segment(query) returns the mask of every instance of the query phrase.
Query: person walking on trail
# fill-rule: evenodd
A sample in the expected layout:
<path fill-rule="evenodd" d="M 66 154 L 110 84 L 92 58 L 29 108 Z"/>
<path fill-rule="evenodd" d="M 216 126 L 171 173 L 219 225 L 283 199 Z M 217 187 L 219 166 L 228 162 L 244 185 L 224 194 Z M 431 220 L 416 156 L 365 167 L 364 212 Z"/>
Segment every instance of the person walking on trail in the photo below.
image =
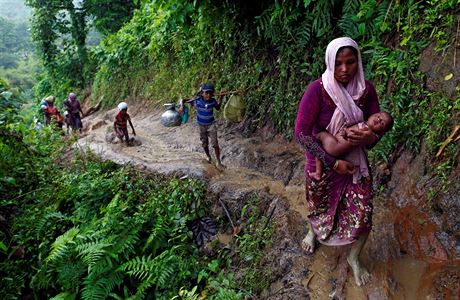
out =
<path fill-rule="evenodd" d="M 68 112 L 68 119 L 71 127 L 73 131 L 78 130 L 81 134 L 82 130 L 82 123 L 81 118 L 83 117 L 83 113 L 81 109 L 81 105 L 75 93 L 70 93 L 68 99 L 64 100 L 64 105 L 66 109 Z"/>
<path fill-rule="evenodd" d="M 220 103 L 213 97 L 214 93 L 214 85 L 207 83 L 201 87 L 201 94 L 198 98 L 191 100 L 187 99 L 183 99 L 183 102 L 189 103 L 197 109 L 197 121 L 199 128 L 201 142 L 209 163 L 212 163 L 212 158 L 209 149 L 209 139 L 211 140 L 211 144 L 214 150 L 218 168 L 225 168 L 221 161 L 221 155 L 217 135 L 217 127 L 214 116 L 214 109 L 220 110 Z"/>
<path fill-rule="evenodd" d="M 348 36 L 332 40 L 327 47 L 325 57 L 326 69 L 320 78 L 309 84 L 300 102 L 295 123 L 295 138 L 305 151 L 306 157 L 305 175 L 306 179 L 306 194 L 308 210 L 308 233 L 302 242 L 303 248 L 310 253 L 314 253 L 316 240 L 325 245 L 338 246 L 352 244 L 347 260 L 352 269 L 355 281 L 358 286 L 364 285 L 370 281 L 370 274 L 361 263 L 359 256 L 371 230 L 373 209 L 371 176 L 364 145 L 374 145 L 380 138 L 370 130 L 363 129 L 359 130 L 349 129 L 348 140 L 357 147 L 353 150 L 359 159 L 358 167 L 345 160 L 331 156 L 324 149 L 315 135 L 323 130 L 335 135 L 344 127 L 359 123 L 380 111 L 378 98 L 374 87 L 370 82 L 365 80 L 360 52 L 357 43 Z M 316 172 L 315 157 L 320 159 L 325 169 L 320 181 L 308 175 Z"/>
<path fill-rule="evenodd" d="M 57 107 L 54 106 L 55 97 L 53 96 L 49 96 L 45 99 L 46 105 L 42 106 L 45 118 L 45 124 L 48 125 L 55 125 L 59 127 L 60 128 L 62 128 L 63 122 L 63 118 L 59 111 Z"/>
<path fill-rule="evenodd" d="M 125 141 L 126 145 L 129 146 L 131 141 L 129 137 L 127 126 L 128 121 L 130 125 L 132 130 L 132 134 L 136 137 L 136 134 L 130 117 L 127 111 L 128 110 L 128 106 L 126 102 L 122 102 L 118 104 L 118 112 L 115 118 L 114 125 L 114 130 L 117 136 L 120 140 L 121 142 Z"/>
<path fill-rule="evenodd" d="M 48 102 L 45 100 L 49 97 L 46 97 L 42 98 L 42 99 L 40 103 L 40 113 L 43 117 L 43 121 L 45 125 L 46 123 L 45 109 L 48 107 Z"/>

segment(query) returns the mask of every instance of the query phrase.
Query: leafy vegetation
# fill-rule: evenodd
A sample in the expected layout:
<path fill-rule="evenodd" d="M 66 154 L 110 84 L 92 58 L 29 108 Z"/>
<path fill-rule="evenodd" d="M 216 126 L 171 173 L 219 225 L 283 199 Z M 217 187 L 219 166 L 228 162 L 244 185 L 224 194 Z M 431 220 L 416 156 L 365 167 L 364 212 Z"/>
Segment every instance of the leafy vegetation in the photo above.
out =
<path fill-rule="evenodd" d="M 201 217 L 207 212 L 204 185 L 196 180 L 184 180 L 147 176 L 128 168 L 121 168 L 110 162 L 102 162 L 88 154 L 71 152 L 69 145 L 74 141 L 63 142 L 60 135 L 48 127 L 38 131 L 26 126 L 29 113 L 19 114 L 19 100 L 2 80 L 0 94 L 0 155 L 1 159 L 0 176 L 2 197 L 0 201 L 0 220 L 2 227 L 0 233 L 0 294 L 4 300 L 25 297 L 63 299 L 103 299 L 107 298 L 126 299 L 169 299 L 178 295 L 179 291 L 189 288 L 199 292 L 205 291 L 211 297 L 230 294 L 232 300 L 241 298 L 231 275 L 223 272 L 218 261 L 200 255 L 187 226 L 188 221 Z M 204 272 L 217 275 L 205 281 L 196 280 Z M 68 159 L 62 159 L 63 152 L 70 155 Z"/>
<path fill-rule="evenodd" d="M 459 98 L 428 90 L 425 84 L 426 76 L 419 69 L 421 52 L 434 40 L 436 49 L 441 55 L 454 47 L 456 26 L 455 15 L 458 11 L 457 1 L 451 0 L 418 2 L 382 1 L 369 0 L 365 1 L 266 1 L 248 4 L 238 1 L 224 1 L 218 4 L 209 1 L 194 2 L 176 1 L 146 1 L 130 22 L 115 34 L 107 37 L 94 54 L 100 66 L 93 83 L 95 98 L 105 98 L 104 105 L 110 106 L 128 96 L 140 96 L 162 101 L 191 94 L 201 82 L 214 81 L 218 89 L 242 91 L 247 107 L 248 125 L 254 129 L 271 122 L 278 131 L 291 138 L 298 102 L 307 84 L 320 76 L 323 71 L 323 56 L 326 45 L 333 37 L 346 35 L 354 38 L 361 45 L 367 76 L 376 86 L 381 99 L 382 108 L 392 113 L 396 121 L 394 130 L 373 150 L 373 157 L 386 160 L 393 150 L 404 147 L 417 153 L 424 137 L 431 154 L 448 135 L 455 121 L 453 112 L 458 112 Z M 457 144 L 451 153 L 459 153 Z"/>
<path fill-rule="evenodd" d="M 93 27 L 104 35 L 117 31 L 125 22 L 129 20 L 136 6 L 134 2 L 129 0 L 108 1 L 104 0 L 89 0 L 76 3 L 72 1 L 40 0 L 26 0 L 27 5 L 33 8 L 33 13 L 31 25 L 33 39 L 37 47 L 38 53 L 45 68 L 45 73 L 42 80 L 37 89 L 37 95 L 52 94 L 63 97 L 73 90 L 82 89 L 89 85 L 95 66 L 90 54 L 92 49 L 88 44 L 88 34 Z"/>
<path fill-rule="evenodd" d="M 32 89 L 36 81 L 36 76 L 41 70 L 38 60 L 33 55 L 33 48 L 27 26 L 27 20 L 24 18 L 23 20 L 19 19 L 14 22 L 11 20 L 0 16 L 0 77 L 7 79 L 12 85 L 25 91 Z M 7 11 L 12 12 L 15 10 L 11 8 Z"/>
<path fill-rule="evenodd" d="M 264 250 L 272 245 L 272 237 L 274 230 L 274 226 L 271 220 L 272 215 L 264 215 L 260 210 L 260 198 L 258 194 L 253 194 L 251 198 L 241 211 L 241 219 L 246 221 L 246 227 L 243 233 L 237 237 L 236 246 L 237 255 L 242 263 L 239 267 L 243 273 L 241 282 L 248 291 L 256 295 L 260 294 L 263 290 L 267 289 L 273 281 L 272 272 L 269 268 L 264 267 L 263 263 L 268 261 Z"/>
<path fill-rule="evenodd" d="M 93 99 L 103 100 L 103 106 L 109 107 L 129 96 L 146 98 L 156 102 L 170 101 L 181 96 L 191 96 L 202 82 L 213 81 L 218 89 L 241 91 L 247 105 L 246 127 L 251 131 L 268 124 L 287 137 L 291 137 L 298 103 L 306 86 L 323 72 L 324 49 L 331 39 L 345 35 L 354 38 L 361 46 L 367 76 L 376 86 L 383 109 L 391 112 L 395 119 L 395 127 L 371 152 L 374 159 L 390 160 L 390 153 L 402 148 L 417 152 L 425 144 L 428 155 L 433 155 L 458 121 L 460 102 L 457 89 L 453 94 L 428 89 L 426 74 L 420 71 L 420 55 L 429 45 L 441 56 L 455 48 L 459 13 L 458 0 L 421 1 L 359 0 L 186 1 L 182 0 L 109 1 L 101 0 L 79 1 L 27 0 L 33 9 L 32 32 L 44 70 L 35 89 L 37 95 L 54 94 L 61 98 L 71 90 L 92 87 Z M 49 128 L 39 131 L 32 130 L 32 113 L 19 110 L 24 98 L 5 81 L 0 80 L 0 192 L 4 196 L 0 201 L 0 266 L 2 299 L 25 297 L 61 299 L 140 299 L 144 298 L 167 299 L 241 299 L 249 293 L 259 293 L 270 284 L 270 272 L 257 272 L 264 267 L 264 248 L 270 245 L 271 221 L 259 213 L 257 195 L 243 210 L 240 217 L 246 220 L 246 229 L 232 246 L 243 269 L 239 282 L 248 293 L 237 286 L 226 256 L 206 258 L 199 254 L 187 227 L 187 222 L 206 213 L 204 186 L 196 181 L 145 176 L 129 168 L 122 168 L 81 153 L 71 153 L 67 142 Z M 24 31 L 24 27 L 0 18 L 0 38 L 1 74 L 15 85 L 31 86 L 36 78 L 24 76 L 28 69 L 36 66 L 35 61 L 17 50 L 29 47 L 27 39 L 11 39 Z M 457 162 L 459 143 L 451 143 L 444 149 L 444 156 L 431 168 L 442 180 L 441 192 L 447 192 L 449 175 Z M 98 47 L 89 41 L 89 31 L 95 27 L 103 39 Z"/>
<path fill-rule="evenodd" d="M 247 125 L 251 131 L 270 123 L 287 138 L 291 138 L 298 102 L 308 83 L 320 76 L 324 68 L 323 58 L 326 45 L 334 36 L 351 36 L 361 45 L 367 76 L 376 86 L 381 99 L 382 107 L 392 113 L 396 121 L 394 130 L 372 151 L 375 158 L 387 160 L 393 150 L 404 147 L 417 153 L 424 136 L 431 154 L 448 135 L 454 121 L 445 110 L 458 111 L 459 103 L 458 91 L 454 97 L 428 90 L 425 84 L 427 78 L 419 69 L 421 52 L 433 41 L 438 52 L 442 55 L 454 47 L 458 1 L 450 0 L 417 2 L 413 1 L 336 0 L 295 0 L 247 2 L 239 1 L 144 1 L 136 7 L 132 2 L 125 10 L 121 9 L 118 2 L 109 7 L 103 13 L 96 9 L 104 3 L 99 1 L 84 1 L 81 7 L 66 7 L 67 12 L 61 16 L 62 9 L 49 0 L 43 8 L 31 0 L 28 4 L 34 7 L 34 38 L 39 43 L 45 65 L 49 65 L 42 90 L 52 90 L 57 94 L 72 87 L 92 84 L 94 99 L 103 99 L 102 106 L 109 107 L 129 96 L 147 98 L 162 102 L 193 94 L 201 82 L 215 81 L 217 89 L 240 90 L 247 104 Z M 73 10 L 80 13 L 94 16 L 96 26 L 105 36 L 99 46 L 82 56 L 74 52 L 78 49 L 86 49 L 82 38 L 78 39 L 74 32 L 78 29 L 85 35 L 87 24 L 78 25 L 64 16 Z M 122 16 L 120 23 L 110 25 L 108 21 L 115 15 Z M 51 9 L 54 18 L 45 18 Z M 450 151 L 458 152 L 458 146 Z"/>

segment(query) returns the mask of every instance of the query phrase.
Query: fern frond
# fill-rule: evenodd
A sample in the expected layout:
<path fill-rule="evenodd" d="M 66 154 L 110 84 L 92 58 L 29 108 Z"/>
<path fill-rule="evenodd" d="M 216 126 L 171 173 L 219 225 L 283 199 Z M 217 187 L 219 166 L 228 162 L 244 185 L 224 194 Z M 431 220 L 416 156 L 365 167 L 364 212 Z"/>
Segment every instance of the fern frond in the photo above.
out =
<path fill-rule="evenodd" d="M 150 271 L 155 267 L 155 260 L 151 258 L 151 256 L 147 257 L 143 256 L 141 257 L 137 257 L 129 261 L 122 265 L 121 269 L 127 272 L 127 274 L 131 275 L 141 280 L 143 280 L 148 276 Z"/>
<path fill-rule="evenodd" d="M 68 292 L 63 292 L 49 299 L 52 300 L 72 300 L 76 299 L 76 294 L 74 293 L 72 294 Z"/>
<path fill-rule="evenodd" d="M 171 286 L 174 277 L 177 276 L 179 270 L 181 270 L 181 266 L 190 266 L 183 263 L 183 259 L 175 254 L 175 251 L 180 248 L 176 246 L 163 252 L 154 258 L 150 256 L 146 257 L 145 256 L 137 257 L 121 266 L 121 269 L 130 275 L 142 281 L 140 285 L 138 286 L 136 295 L 141 296 L 150 287 L 155 286 L 156 290 L 161 290 Z"/>
<path fill-rule="evenodd" d="M 296 36 L 296 40 L 298 41 L 300 47 L 302 48 L 306 48 L 306 47 L 310 42 L 312 29 L 311 20 L 307 19 L 308 20 L 303 21 L 301 25 L 297 28 Z"/>
<path fill-rule="evenodd" d="M 113 245 L 109 254 L 109 255 L 117 260 L 120 255 L 126 259 L 128 259 L 131 254 L 136 253 L 136 247 L 140 239 L 139 234 L 140 228 L 136 226 L 134 227 L 130 227 L 128 228 L 117 236 L 113 236 L 113 240 L 108 241 Z"/>
<path fill-rule="evenodd" d="M 123 282 L 123 273 L 119 271 L 113 270 L 109 270 L 109 271 L 97 274 L 93 272 L 85 279 L 84 283 L 84 287 L 82 290 L 82 299 L 95 300 L 102 299 L 106 299 L 108 295 L 112 292 L 115 287 L 119 285 Z"/>
<path fill-rule="evenodd" d="M 102 258 L 106 256 L 107 252 L 106 249 L 113 245 L 106 243 L 95 241 L 97 242 L 89 242 L 76 246 L 77 256 L 82 258 L 82 260 L 88 267 L 88 272 L 91 272 L 91 268 L 99 262 Z"/>
<path fill-rule="evenodd" d="M 97 300 L 101 299 L 102 300 L 106 298 L 106 294 L 105 289 L 96 284 L 90 284 L 92 285 L 87 285 L 83 288 L 82 293 L 82 299 L 87 300 Z"/>
<path fill-rule="evenodd" d="M 85 273 L 86 269 L 84 265 L 80 262 L 77 262 L 69 260 L 64 264 L 60 266 L 56 269 L 57 273 L 57 279 L 59 283 L 63 286 L 65 290 L 76 290 L 81 281 L 81 280 Z"/>
<path fill-rule="evenodd" d="M 67 255 L 68 249 L 68 245 L 74 243 L 74 239 L 77 235 L 79 233 L 79 229 L 75 227 L 73 227 L 66 232 L 62 235 L 56 238 L 55 242 L 53 242 L 52 247 L 52 249 L 49 255 L 45 260 L 46 263 L 50 263 L 55 262 L 61 259 L 65 256 Z"/>
<path fill-rule="evenodd" d="M 39 237 L 40 239 L 40 235 L 43 230 L 48 223 L 49 220 L 51 219 L 55 219 L 59 221 L 68 220 L 70 219 L 70 217 L 60 212 L 52 212 L 45 215 L 40 219 L 35 227 L 35 231 L 38 239 Z"/>
<path fill-rule="evenodd" d="M 152 253 L 154 253 L 155 255 L 156 250 L 163 244 L 167 243 L 166 239 L 168 235 L 168 233 L 170 229 L 168 224 L 166 224 L 166 221 L 163 216 L 159 215 L 158 215 L 155 221 L 155 224 L 151 230 L 151 232 L 147 240 L 143 249 L 144 252 L 148 247 L 152 247 Z"/>

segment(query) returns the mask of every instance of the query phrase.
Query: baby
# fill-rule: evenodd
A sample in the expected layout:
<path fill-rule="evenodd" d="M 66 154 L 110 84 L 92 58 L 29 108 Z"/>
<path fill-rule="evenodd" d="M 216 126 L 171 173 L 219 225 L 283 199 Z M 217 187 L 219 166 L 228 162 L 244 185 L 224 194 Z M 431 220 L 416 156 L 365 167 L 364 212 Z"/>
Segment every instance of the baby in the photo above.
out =
<path fill-rule="evenodd" d="M 366 122 L 362 122 L 349 127 L 342 130 L 335 136 L 326 131 L 320 132 L 316 136 L 321 142 L 324 149 L 327 153 L 335 157 L 341 157 L 347 154 L 355 147 L 348 139 L 348 135 L 350 135 L 350 129 L 364 130 L 368 128 L 375 134 L 380 137 L 382 136 L 392 128 L 393 124 L 393 118 L 388 112 L 379 112 L 370 116 Z M 323 173 L 323 163 L 316 157 L 316 172 L 310 174 L 314 179 L 319 180 Z"/>

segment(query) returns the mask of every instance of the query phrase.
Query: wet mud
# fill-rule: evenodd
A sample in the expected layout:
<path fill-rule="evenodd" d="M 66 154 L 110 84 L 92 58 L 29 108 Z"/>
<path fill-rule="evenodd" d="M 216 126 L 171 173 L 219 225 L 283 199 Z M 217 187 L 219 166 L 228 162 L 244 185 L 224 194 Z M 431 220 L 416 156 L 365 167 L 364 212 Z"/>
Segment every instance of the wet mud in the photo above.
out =
<path fill-rule="evenodd" d="M 95 113 L 83 119 L 85 132 L 75 145 L 83 149 L 89 149 L 104 158 L 120 164 L 128 164 L 142 171 L 174 176 L 198 178 L 207 184 L 209 197 L 214 204 L 212 211 L 223 219 L 228 218 L 222 208 L 222 202 L 228 211 L 233 223 L 237 224 L 240 213 L 251 193 L 259 192 L 266 213 L 274 211 L 272 221 L 276 227 L 273 246 L 264 250 L 267 258 L 263 267 L 271 272 L 274 279 L 269 288 L 257 295 L 258 299 L 442 299 L 460 299 L 459 283 L 460 269 L 456 252 L 440 241 L 438 233 L 439 225 L 416 202 L 423 198 L 423 191 L 417 191 L 417 181 L 407 182 L 398 177 L 398 165 L 401 170 L 409 168 L 409 159 L 396 164 L 396 174 L 388 184 L 390 192 L 381 194 L 374 199 L 374 226 L 361 257 L 372 274 L 372 281 L 365 287 L 357 287 L 345 259 L 348 247 L 336 248 L 318 245 L 314 254 L 306 254 L 299 244 L 307 232 L 306 225 L 307 208 L 305 203 L 304 162 L 303 153 L 299 146 L 280 137 L 272 134 L 270 130 L 262 130 L 248 137 L 240 124 L 229 124 L 222 120 L 218 121 L 219 142 L 222 149 L 222 161 L 226 169 L 220 170 L 206 161 L 199 139 L 197 126 L 192 122 L 176 127 L 166 128 L 159 123 L 162 112 L 140 105 L 130 107 L 130 113 L 137 135 L 133 146 L 127 146 L 116 141 L 112 133 L 115 110 Z M 222 244 L 232 244 L 231 225 L 220 229 L 217 237 Z"/>

